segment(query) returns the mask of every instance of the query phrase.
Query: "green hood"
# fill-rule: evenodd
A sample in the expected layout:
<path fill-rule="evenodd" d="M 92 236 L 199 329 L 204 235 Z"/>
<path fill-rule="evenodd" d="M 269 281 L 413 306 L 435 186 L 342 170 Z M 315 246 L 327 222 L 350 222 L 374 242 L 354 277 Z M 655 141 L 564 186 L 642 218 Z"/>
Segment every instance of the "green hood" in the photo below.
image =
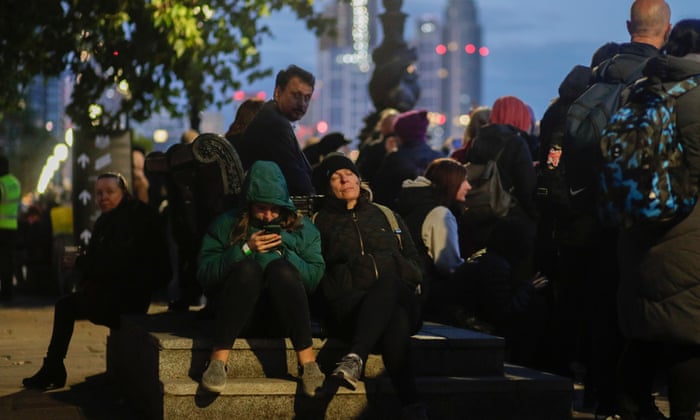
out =
<path fill-rule="evenodd" d="M 246 181 L 246 186 L 244 194 L 245 205 L 256 202 L 272 204 L 289 209 L 296 212 L 296 208 L 289 195 L 286 181 L 279 167 L 275 162 L 269 161 L 255 161 L 251 167 L 248 173 Z"/>

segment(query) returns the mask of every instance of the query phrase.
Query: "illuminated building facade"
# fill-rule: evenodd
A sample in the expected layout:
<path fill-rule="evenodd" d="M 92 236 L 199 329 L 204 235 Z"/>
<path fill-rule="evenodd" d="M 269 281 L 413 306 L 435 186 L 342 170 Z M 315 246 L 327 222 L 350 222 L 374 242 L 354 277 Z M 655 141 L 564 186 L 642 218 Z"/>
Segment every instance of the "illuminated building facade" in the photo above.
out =
<path fill-rule="evenodd" d="M 319 41 L 319 47 L 314 100 L 310 108 L 310 120 L 316 122 L 317 135 L 321 136 L 328 132 L 340 131 L 348 138 L 355 139 L 364 125 L 363 120 L 374 109 L 368 93 L 368 84 L 371 76 L 372 62 L 371 53 L 377 43 L 377 0 L 351 0 L 349 3 L 334 1 L 327 5 L 324 14 L 337 20 L 335 36 L 324 35 Z"/>

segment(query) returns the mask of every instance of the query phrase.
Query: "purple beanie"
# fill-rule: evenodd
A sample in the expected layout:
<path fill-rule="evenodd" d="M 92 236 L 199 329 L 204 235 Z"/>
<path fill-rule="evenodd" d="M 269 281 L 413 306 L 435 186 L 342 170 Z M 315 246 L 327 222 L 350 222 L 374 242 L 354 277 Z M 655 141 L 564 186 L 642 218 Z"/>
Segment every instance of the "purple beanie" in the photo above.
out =
<path fill-rule="evenodd" d="M 425 142 L 427 130 L 429 123 L 426 110 L 412 110 L 399 114 L 394 125 L 394 131 L 402 141 L 410 143 L 418 143 Z"/>

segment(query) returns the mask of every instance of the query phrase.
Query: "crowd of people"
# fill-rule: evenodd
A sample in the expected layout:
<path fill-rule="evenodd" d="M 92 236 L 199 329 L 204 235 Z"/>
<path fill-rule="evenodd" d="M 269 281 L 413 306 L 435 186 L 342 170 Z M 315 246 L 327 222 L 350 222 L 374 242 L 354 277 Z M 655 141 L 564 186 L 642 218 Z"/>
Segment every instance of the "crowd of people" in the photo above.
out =
<path fill-rule="evenodd" d="M 322 393 L 329 379 L 354 390 L 370 353 L 381 354 L 406 418 L 427 418 L 427 409 L 418 392 L 412 366 L 410 338 L 428 320 L 505 336 L 507 361 L 583 380 L 598 419 L 662 419 L 652 393 L 661 379 L 669 397 L 672 420 L 693 419 L 700 396 L 700 209 L 653 229 L 633 230 L 606 225 L 596 212 L 602 195 L 590 177 L 598 162 L 572 155 L 566 116 L 571 104 L 596 82 L 619 83 L 639 71 L 635 87 L 666 90 L 700 72 L 700 20 L 686 19 L 672 25 L 670 7 L 664 0 L 635 0 L 627 24 L 630 42 L 605 44 L 593 54 L 590 66 L 576 66 L 563 80 L 558 93 L 538 124 L 524 99 L 507 95 L 473 109 L 460 147 L 447 153 L 430 147 L 428 110 L 380 110 L 375 129 L 359 143 L 356 162 L 346 155 L 350 139 L 337 131 L 302 148 L 292 125 L 306 114 L 316 82 L 313 74 L 293 64 L 277 74 L 272 101 L 249 100 L 243 103 L 226 135 L 246 173 L 239 198 L 214 215 L 208 214 L 180 252 L 187 257 L 187 267 L 171 266 L 163 223 L 155 221 L 160 203 L 141 204 L 154 194 L 142 191 L 132 196 L 122 175 L 110 173 L 99 176 L 95 185 L 101 211 L 90 246 L 74 265 L 80 274 L 79 288 L 56 303 L 53 335 L 41 370 L 23 382 L 26 387 L 47 389 L 64 386 L 66 374 L 63 362 L 76 318 L 118 328 L 120 313 L 144 313 L 153 294 L 175 267 L 181 282 L 197 282 L 174 310 L 187 310 L 204 294 L 214 327 L 211 356 L 200 379 L 204 389 L 220 393 L 226 385 L 226 367 L 233 342 L 240 337 L 290 337 L 297 355 L 302 391 L 311 398 Z M 675 119 L 693 194 L 700 186 L 700 89 L 690 90 L 676 100 Z M 510 197 L 507 213 L 476 219 L 472 197 L 478 180 L 470 178 L 470 170 L 493 162 L 500 186 Z M 311 344 L 313 318 L 319 319 L 325 336 L 340 338 L 348 349 L 332 371 L 322 372 Z M 0 190 L 1 218 L 16 210 L 5 190 L 15 184 L 8 178 Z M 14 241 L 17 225 L 0 218 L 0 234 Z M 323 197 L 310 208 L 299 208 L 291 197 Z M 2 262 L 0 298 L 7 297 L 8 263 Z M 556 195 L 551 173 L 559 168 L 564 195 Z M 621 92 L 620 103 L 639 101 L 629 87 Z M 148 187 L 148 163 L 138 183 Z M 151 180 L 152 190 L 165 184 Z"/>

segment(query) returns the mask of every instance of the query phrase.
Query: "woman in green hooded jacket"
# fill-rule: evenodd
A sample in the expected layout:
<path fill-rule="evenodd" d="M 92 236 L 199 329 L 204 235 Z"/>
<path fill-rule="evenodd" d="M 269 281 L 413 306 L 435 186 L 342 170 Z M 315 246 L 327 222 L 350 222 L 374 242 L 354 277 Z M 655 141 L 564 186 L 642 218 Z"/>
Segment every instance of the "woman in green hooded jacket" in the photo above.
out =
<path fill-rule="evenodd" d="M 202 386 L 212 392 L 222 392 L 226 382 L 226 364 L 235 339 L 240 336 L 271 337 L 290 337 L 297 353 L 304 393 L 312 397 L 322 385 L 325 377 L 317 365 L 313 351 L 308 296 L 315 290 L 325 269 L 319 232 L 308 218 L 299 213 L 290 198 L 285 180 L 277 164 L 267 161 L 257 161 L 252 166 L 246 179 L 241 208 L 220 215 L 213 223 L 204 237 L 199 257 L 198 277 L 207 297 L 214 300 L 216 311 L 214 326 L 213 348 L 208 366 L 202 377 Z"/>

